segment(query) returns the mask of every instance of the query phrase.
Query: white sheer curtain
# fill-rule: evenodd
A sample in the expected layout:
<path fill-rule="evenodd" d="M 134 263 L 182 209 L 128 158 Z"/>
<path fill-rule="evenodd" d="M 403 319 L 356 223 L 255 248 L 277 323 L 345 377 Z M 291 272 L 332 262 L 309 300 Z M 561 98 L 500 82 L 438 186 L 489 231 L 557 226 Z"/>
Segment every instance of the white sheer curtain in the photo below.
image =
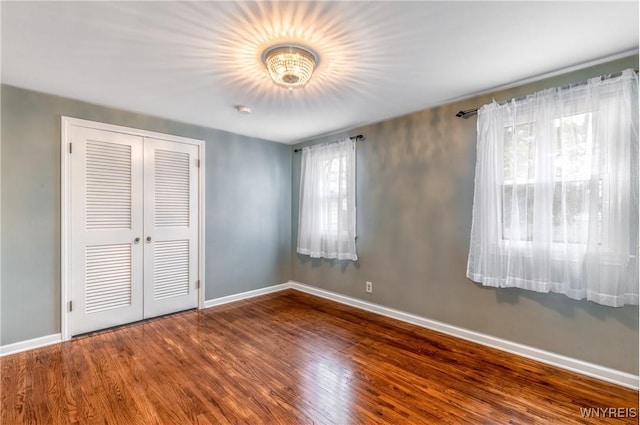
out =
<path fill-rule="evenodd" d="M 569 87 L 550 89 L 501 105 L 494 103 L 483 106 L 478 113 L 478 136 L 473 219 L 467 275 L 471 280 L 493 287 L 517 287 L 540 292 L 559 292 L 575 299 L 587 299 L 610 307 L 638 303 L 638 80 L 634 70 L 626 70 L 616 77 L 592 79 Z"/>
<path fill-rule="evenodd" d="M 347 138 L 336 143 L 317 145 L 303 148 L 301 166 L 299 219 L 297 252 L 316 258 L 320 257 L 338 259 L 357 260 L 355 241 L 356 232 L 355 179 L 356 151 L 355 142 Z"/>

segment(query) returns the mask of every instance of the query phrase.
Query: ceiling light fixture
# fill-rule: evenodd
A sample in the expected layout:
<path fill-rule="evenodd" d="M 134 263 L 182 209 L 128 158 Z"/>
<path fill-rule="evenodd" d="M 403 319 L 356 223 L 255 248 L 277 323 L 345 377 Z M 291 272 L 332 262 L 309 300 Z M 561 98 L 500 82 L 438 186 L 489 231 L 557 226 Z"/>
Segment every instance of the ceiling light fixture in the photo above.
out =
<path fill-rule="evenodd" d="M 265 50 L 262 54 L 262 61 L 266 67 L 273 82 L 277 85 L 290 89 L 304 87 L 310 79 L 313 72 L 319 61 L 318 56 L 309 49 L 298 45 L 276 45 Z"/>

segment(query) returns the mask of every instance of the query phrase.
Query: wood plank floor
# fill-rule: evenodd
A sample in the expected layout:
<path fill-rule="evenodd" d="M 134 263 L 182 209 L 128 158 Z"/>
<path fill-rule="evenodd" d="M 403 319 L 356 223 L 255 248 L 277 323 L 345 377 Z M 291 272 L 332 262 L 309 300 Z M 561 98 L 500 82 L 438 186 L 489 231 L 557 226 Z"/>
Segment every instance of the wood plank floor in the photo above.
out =
<path fill-rule="evenodd" d="M 504 424 L 638 423 L 638 418 L 582 419 L 580 408 L 625 408 L 621 412 L 638 413 L 638 392 L 541 364 L 533 361 L 291 290 L 204 310 L 183 313 L 1 358 L 1 425 L 40 424 L 107 424 L 111 425 L 198 424 Z"/>

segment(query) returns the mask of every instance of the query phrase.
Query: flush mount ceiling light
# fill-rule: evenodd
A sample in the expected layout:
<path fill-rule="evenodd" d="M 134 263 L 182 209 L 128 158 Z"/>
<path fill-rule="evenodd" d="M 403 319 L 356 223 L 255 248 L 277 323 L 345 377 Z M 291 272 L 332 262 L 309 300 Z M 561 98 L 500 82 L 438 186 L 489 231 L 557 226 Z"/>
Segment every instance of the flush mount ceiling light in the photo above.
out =
<path fill-rule="evenodd" d="M 262 54 L 262 60 L 268 71 L 271 78 L 275 84 L 290 89 L 299 88 L 305 86 L 310 79 L 313 72 L 318 63 L 318 56 L 307 48 L 297 45 L 276 45 L 265 50 Z"/>

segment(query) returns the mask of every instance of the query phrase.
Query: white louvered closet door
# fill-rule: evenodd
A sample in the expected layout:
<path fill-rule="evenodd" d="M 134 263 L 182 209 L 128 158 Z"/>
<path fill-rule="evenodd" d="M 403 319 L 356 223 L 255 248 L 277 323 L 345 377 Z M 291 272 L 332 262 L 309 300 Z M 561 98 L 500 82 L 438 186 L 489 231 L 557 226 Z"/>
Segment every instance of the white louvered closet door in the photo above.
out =
<path fill-rule="evenodd" d="M 145 258 L 144 263 L 144 318 L 151 317 L 196 307 L 198 303 L 197 279 L 198 267 L 197 259 L 198 239 L 198 147 L 193 145 L 146 138 L 144 149 L 145 166 L 144 175 L 145 186 L 144 231 Z"/>
<path fill-rule="evenodd" d="M 73 143 L 73 152 L 71 156 L 71 303 L 71 334 L 75 335 L 143 319 L 142 263 L 143 257 L 143 169 L 142 164 L 143 138 L 136 136 L 77 126 L 73 126 L 71 136 Z"/>

